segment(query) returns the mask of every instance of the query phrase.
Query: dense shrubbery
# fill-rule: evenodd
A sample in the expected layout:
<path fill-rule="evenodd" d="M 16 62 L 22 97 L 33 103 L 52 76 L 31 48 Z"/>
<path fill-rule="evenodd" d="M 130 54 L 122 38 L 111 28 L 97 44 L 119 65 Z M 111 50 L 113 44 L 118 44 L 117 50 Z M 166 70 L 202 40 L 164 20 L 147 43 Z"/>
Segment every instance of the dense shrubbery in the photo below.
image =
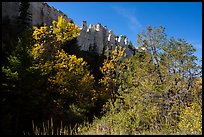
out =
<path fill-rule="evenodd" d="M 137 52 L 128 59 L 124 52 L 125 48 L 118 46 L 112 51 L 109 57 L 93 55 L 87 52 L 83 52 L 78 50 L 74 51 L 73 45 L 77 45 L 75 40 L 79 33 L 79 28 L 72 23 L 68 23 L 60 16 L 57 21 L 53 21 L 52 26 L 48 26 L 34 27 L 33 29 L 23 30 L 15 47 L 10 51 L 4 55 L 2 70 L 2 98 L 3 134 L 90 134 L 202 134 L 202 79 L 200 76 L 200 67 L 195 63 L 196 57 L 192 54 L 196 51 L 192 46 L 182 39 L 167 39 L 162 27 L 156 28 L 148 27 L 146 31 L 138 35 L 138 43 L 140 47 L 146 47 L 146 51 Z M 96 57 L 94 62 L 91 57 Z"/>
<path fill-rule="evenodd" d="M 29 32 L 33 30 L 25 31 L 20 35 L 18 44 L 10 56 L 8 56 L 2 67 L 3 77 L 2 81 L 3 89 L 3 98 L 2 102 L 3 106 L 3 121 L 4 129 L 3 134 L 20 134 L 24 132 L 28 132 L 32 133 L 32 119 L 37 126 L 44 121 L 48 121 L 53 116 L 53 120 L 57 127 L 62 120 L 65 125 L 73 126 L 77 123 L 87 119 L 91 109 L 93 109 L 96 98 L 96 92 L 94 89 L 94 78 L 92 74 L 90 74 L 88 65 L 82 58 L 78 58 L 74 55 L 67 54 L 62 48 L 63 44 L 75 38 L 79 35 L 79 28 L 72 23 L 68 23 L 61 17 L 59 17 L 58 22 L 53 21 L 53 25 L 49 29 L 46 25 L 39 27 L 34 27 L 33 34 Z"/>
<path fill-rule="evenodd" d="M 123 62 L 119 61 L 123 52 L 119 53 L 119 57 L 115 56 L 115 52 L 121 52 L 117 48 L 112 54 L 112 58 L 105 61 L 101 71 L 104 72 L 103 84 L 106 82 L 105 88 L 111 93 L 114 91 L 114 95 L 117 95 L 115 101 L 110 100 L 104 107 L 106 114 L 100 119 L 95 120 L 92 125 L 90 125 L 81 129 L 82 134 L 202 134 L 202 115 L 201 111 L 202 93 L 201 77 L 197 77 L 201 72 L 200 67 L 195 64 L 196 58 L 193 54 L 195 50 L 193 47 L 182 39 L 175 40 L 174 38 L 167 40 L 165 36 L 164 29 L 163 27 L 156 28 L 148 27 L 146 32 L 138 35 L 138 42 L 141 47 L 145 47 L 147 51 L 137 53 L 128 59 L 123 59 Z M 117 68 L 113 65 L 118 63 Z M 121 65 L 124 69 L 119 69 Z M 118 61 L 114 62 L 116 57 Z M 108 69 L 105 72 L 104 69 Z M 119 84 L 115 86 L 117 82 Z"/>

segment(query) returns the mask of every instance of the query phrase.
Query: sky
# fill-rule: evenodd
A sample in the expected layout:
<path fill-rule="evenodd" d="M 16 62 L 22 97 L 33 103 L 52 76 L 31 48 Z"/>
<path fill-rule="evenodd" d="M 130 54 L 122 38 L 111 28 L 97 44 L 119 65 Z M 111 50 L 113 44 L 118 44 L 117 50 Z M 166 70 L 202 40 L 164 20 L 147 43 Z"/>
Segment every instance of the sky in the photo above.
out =
<path fill-rule="evenodd" d="M 147 26 L 154 26 L 156 27 L 161 26 L 165 27 L 165 32 L 168 38 L 174 36 L 174 38 L 182 38 L 194 46 L 195 49 L 197 50 L 195 54 L 198 58 L 202 59 L 202 2 L 46 2 L 50 5 L 66 14 L 70 18 L 72 18 L 75 24 L 81 27 L 82 25 L 82 21 L 87 21 L 87 25 L 92 24 L 96 25 L 97 23 L 101 23 L 102 26 L 107 26 L 108 30 L 113 30 L 114 34 L 119 36 L 122 35 L 127 35 L 128 41 L 132 41 L 133 45 L 137 45 L 137 34 L 141 33 L 145 30 Z"/>

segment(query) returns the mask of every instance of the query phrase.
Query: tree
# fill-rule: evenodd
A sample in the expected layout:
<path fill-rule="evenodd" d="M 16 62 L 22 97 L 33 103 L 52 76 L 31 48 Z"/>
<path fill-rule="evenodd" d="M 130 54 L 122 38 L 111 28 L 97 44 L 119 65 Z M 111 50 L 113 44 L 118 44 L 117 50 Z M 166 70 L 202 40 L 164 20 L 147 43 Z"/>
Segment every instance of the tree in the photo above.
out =
<path fill-rule="evenodd" d="M 131 40 L 128 45 L 128 48 L 133 49 L 133 45 Z"/>
<path fill-rule="evenodd" d="M 20 2 L 19 11 L 18 10 L 19 14 L 20 15 L 13 19 L 12 20 L 7 17 L 2 18 L 2 43 L 3 57 L 3 61 L 5 60 L 4 57 L 7 57 L 12 54 L 11 52 L 15 50 L 16 45 L 18 45 L 18 37 L 24 37 L 19 35 L 25 35 L 24 31 L 28 31 L 28 29 L 30 29 L 29 31 L 32 31 L 30 22 L 32 19 L 31 15 L 29 11 L 29 2 Z"/>
<path fill-rule="evenodd" d="M 3 134 L 22 134 L 29 131 L 32 135 L 32 120 L 34 120 L 37 124 L 47 120 L 51 117 L 57 122 L 62 121 L 69 126 L 78 122 L 82 122 L 90 112 L 89 111 L 94 105 L 97 95 L 93 87 L 94 77 L 90 74 L 88 65 L 82 58 L 78 58 L 74 55 L 69 55 L 62 49 L 63 45 L 79 35 L 79 28 L 74 24 L 66 22 L 66 20 L 59 16 L 58 22 L 54 21 L 52 26 L 48 27 L 45 25 L 39 28 L 35 27 L 31 33 L 29 29 L 22 32 L 19 38 L 18 44 L 8 57 L 4 57 L 7 58 L 2 67 L 2 105 L 3 109 L 2 113 L 4 127 L 3 130 Z"/>
<path fill-rule="evenodd" d="M 138 40 L 139 48 L 144 47 L 147 49 L 146 51 L 138 52 L 125 61 L 115 60 L 111 56 L 110 60 L 105 61 L 102 70 L 104 77 L 100 82 L 105 85 L 106 91 L 110 92 L 114 100 L 108 100 L 112 103 L 108 102 L 104 107 L 107 112 L 105 116 L 112 129 L 117 131 L 118 126 L 128 134 L 140 132 L 144 130 L 147 131 L 165 131 L 171 129 L 170 133 L 175 133 L 181 129 L 187 130 L 193 127 L 192 130 L 200 133 L 201 125 L 201 113 L 200 109 L 201 101 L 200 99 L 201 95 L 200 89 L 195 94 L 196 85 L 193 81 L 197 81 L 200 71 L 199 66 L 195 63 L 196 59 L 193 53 L 195 50 L 192 45 L 181 39 L 176 40 L 172 38 L 168 41 L 163 27 L 147 27 L 147 30 L 140 34 L 138 34 Z M 198 110 L 196 116 L 195 126 L 192 125 L 185 127 L 185 124 L 193 122 L 188 117 L 193 118 L 193 114 Z M 121 58 L 122 52 L 117 52 L 116 56 L 113 52 L 113 55 L 115 59 Z M 197 105 L 199 105 L 198 109 L 193 108 Z M 117 118 L 122 115 L 122 118 Z M 187 115 L 184 113 L 190 113 Z M 110 120 L 113 123 L 109 123 Z"/>
<path fill-rule="evenodd" d="M 191 91 L 192 84 L 196 77 L 198 77 L 200 73 L 200 66 L 196 65 L 197 58 L 192 54 L 196 51 L 191 44 L 182 39 L 175 40 L 174 38 L 167 40 L 165 32 L 165 28 L 161 27 L 156 28 L 154 27 L 147 27 L 147 30 L 140 35 L 138 35 L 138 41 L 139 45 L 145 47 L 147 51 L 151 58 L 150 57 L 149 63 L 152 63 L 153 65 L 151 68 L 156 75 L 157 78 L 155 82 L 156 87 L 160 90 L 162 94 L 162 98 L 165 99 L 163 106 L 169 108 L 176 110 L 175 114 L 179 114 L 179 110 L 171 107 L 177 103 L 177 107 L 182 107 L 183 105 L 187 105 L 188 102 L 192 102 L 191 97 L 193 96 Z M 169 113 L 168 111 L 165 113 Z"/>
<path fill-rule="evenodd" d="M 189 85 L 189 89 L 192 82 L 193 80 L 201 74 L 200 68 L 201 67 L 197 65 L 196 61 L 198 61 L 197 57 L 192 54 L 196 51 L 194 47 L 183 39 L 180 39 L 176 40 L 172 37 L 167 45 L 164 50 L 165 54 L 163 56 L 163 63 L 167 63 L 164 65 L 168 66 L 169 70 L 169 73 L 174 74 L 178 74 L 184 78 Z"/>
<path fill-rule="evenodd" d="M 42 86 L 45 80 L 40 76 L 40 72 L 32 68 L 33 62 L 32 56 L 30 56 L 30 50 L 32 45 L 32 41 L 31 32 L 27 30 L 21 33 L 23 34 L 18 38 L 17 44 L 14 49 L 8 57 L 5 57 L 6 59 L 2 66 L 2 109 L 3 107 L 2 115 L 3 119 L 2 122 L 4 125 L 3 134 L 22 134 L 22 130 L 28 130 L 32 128 L 30 121 L 35 118 L 44 110 L 40 109 L 45 105 L 46 100 L 41 93 L 44 89 Z M 41 116 L 44 117 L 44 115 Z"/>
<path fill-rule="evenodd" d="M 47 90 L 50 94 L 52 107 L 53 107 L 52 114 L 53 116 L 57 116 L 61 111 L 61 117 L 65 117 L 69 115 L 77 114 L 74 116 L 79 116 L 78 118 L 72 119 L 68 119 L 69 122 L 77 121 L 81 120 L 79 117 L 87 113 L 89 109 L 93 106 L 96 95 L 94 88 L 93 90 L 94 77 L 90 74 L 89 69 L 86 62 L 82 58 L 78 58 L 74 55 L 70 55 L 62 49 L 65 43 L 68 47 L 67 42 L 79 36 L 80 29 L 76 25 L 66 21 L 61 15 L 56 23 L 54 20 L 49 28 L 45 24 L 45 26 L 39 28 L 35 27 L 34 28 L 33 38 L 35 39 L 35 43 L 32 52 L 35 62 L 36 68 L 40 70 L 47 79 L 48 83 Z"/>
<path fill-rule="evenodd" d="M 103 94 L 108 97 L 106 98 L 111 98 L 113 101 L 114 102 L 116 98 L 120 96 L 119 91 L 118 93 L 118 88 L 121 83 L 121 72 L 124 71 L 125 67 L 124 59 L 126 56 L 125 52 L 124 54 L 125 49 L 120 46 L 116 46 L 115 50 L 112 51 L 111 54 L 110 58 L 108 58 L 104 61 L 103 65 L 100 69 L 103 75 L 104 75 L 100 81 L 101 84 L 105 86 L 105 93 L 102 92 L 101 94 Z"/>
<path fill-rule="evenodd" d="M 3 122 L 5 126 L 3 130 L 3 134 L 21 134 L 22 129 L 26 130 L 29 126 L 28 121 L 32 119 L 29 118 L 37 114 L 32 112 L 32 108 L 34 111 L 36 108 L 36 102 L 40 102 L 35 95 L 39 93 L 38 90 L 35 91 L 31 85 L 35 82 L 39 82 L 33 75 L 39 76 L 38 73 L 31 69 L 32 63 L 32 59 L 30 55 L 30 50 L 32 43 L 32 39 L 31 35 L 32 31 L 29 27 L 30 27 L 30 23 L 31 17 L 28 11 L 29 7 L 29 2 L 21 2 L 20 4 L 19 11 L 20 15 L 15 19 L 11 21 L 4 25 L 10 29 L 4 29 L 2 32 L 7 36 L 3 38 L 5 41 L 5 48 L 3 48 L 4 52 L 3 62 L 2 69 L 2 91 L 3 95 L 2 104 L 4 111 L 2 111 L 2 115 L 4 118 Z M 23 117 L 24 121 L 22 122 Z M 25 104 L 26 101 L 26 106 Z"/>
<path fill-rule="evenodd" d="M 19 27 L 22 29 L 20 29 L 21 31 L 30 27 L 31 27 L 31 26 L 30 22 L 32 21 L 32 17 L 30 12 L 29 11 L 30 3 L 28 2 L 20 2 L 19 13 L 20 14 L 18 18 Z"/>
<path fill-rule="evenodd" d="M 73 19 L 70 19 L 70 23 L 74 23 Z"/>

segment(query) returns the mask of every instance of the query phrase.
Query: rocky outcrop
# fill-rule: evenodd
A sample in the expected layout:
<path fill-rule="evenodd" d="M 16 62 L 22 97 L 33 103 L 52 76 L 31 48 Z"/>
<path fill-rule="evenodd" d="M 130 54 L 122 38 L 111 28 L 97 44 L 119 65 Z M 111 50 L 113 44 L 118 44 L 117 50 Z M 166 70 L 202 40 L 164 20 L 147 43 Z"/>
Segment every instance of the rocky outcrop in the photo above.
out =
<path fill-rule="evenodd" d="M 83 21 L 80 33 L 80 36 L 76 39 L 78 40 L 78 44 L 81 50 L 88 51 L 94 51 L 98 53 L 98 54 L 102 54 L 104 51 L 104 50 L 108 48 L 108 49 L 112 50 L 118 45 L 123 46 L 121 47 L 126 47 L 126 54 L 129 56 L 133 54 L 133 52 L 132 50 L 128 48 L 128 40 L 126 36 L 120 35 L 119 37 L 114 34 L 112 30 L 108 31 L 108 29 L 106 26 L 102 26 L 99 22 L 97 25 L 90 24 L 88 28 L 86 22 L 87 21 Z"/>
<path fill-rule="evenodd" d="M 68 21 L 72 20 L 66 16 L 62 11 L 58 10 L 53 7 L 49 6 L 47 3 L 43 2 L 30 2 L 30 5 L 29 10 L 32 15 L 32 20 L 31 24 L 34 25 L 42 25 L 40 24 L 45 23 L 50 26 L 53 20 L 57 20 L 60 15 L 64 17 L 67 21 Z M 18 12 L 20 4 L 20 2 L 2 2 L 2 17 L 8 16 L 10 19 L 14 19 L 15 17 L 19 16 L 19 12 Z"/>
<path fill-rule="evenodd" d="M 128 40 L 124 35 L 116 36 L 111 29 L 109 32 L 107 26 L 103 26 L 99 23 L 96 25 L 90 24 L 88 28 L 87 25 L 86 21 L 83 21 L 80 33 L 80 36 L 77 38 L 78 44 L 81 50 L 94 52 L 100 54 L 104 53 L 105 49 L 109 49 L 112 50 L 118 45 L 122 46 L 127 48 L 125 52 L 126 52 L 127 56 L 129 56 L 133 54 L 132 50 L 128 48 Z M 32 15 L 32 25 L 40 25 L 45 22 L 48 26 L 51 25 L 52 21 L 58 19 L 58 16 L 62 16 L 68 21 L 72 20 L 66 16 L 62 11 L 58 10 L 53 7 L 49 6 L 47 3 L 43 2 L 30 2 L 30 5 L 29 10 Z M 14 19 L 15 17 L 19 16 L 19 14 L 18 9 L 19 11 L 20 2 L 2 2 L 2 17 L 8 16 L 10 19 Z"/>
<path fill-rule="evenodd" d="M 44 21 L 47 25 L 51 25 L 51 24 L 53 20 L 57 20 L 58 18 L 58 16 L 62 16 L 68 21 L 70 21 L 70 18 L 67 17 L 67 15 L 65 15 L 62 11 L 58 10 L 53 7 L 49 6 L 47 3 L 41 2 L 31 2 L 30 10 L 31 10 L 33 21 L 32 19 L 32 24 L 34 25 L 43 23 Z"/>

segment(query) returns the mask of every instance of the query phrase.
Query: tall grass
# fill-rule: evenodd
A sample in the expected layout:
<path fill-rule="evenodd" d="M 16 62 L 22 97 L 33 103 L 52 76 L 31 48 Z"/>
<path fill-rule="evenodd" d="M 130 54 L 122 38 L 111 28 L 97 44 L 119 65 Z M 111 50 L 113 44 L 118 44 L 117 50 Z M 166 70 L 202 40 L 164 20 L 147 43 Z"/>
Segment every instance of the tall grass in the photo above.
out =
<path fill-rule="evenodd" d="M 71 125 L 67 126 L 63 126 L 63 122 L 61 120 L 60 125 L 59 127 L 55 125 L 54 124 L 52 117 L 49 121 L 48 119 L 47 122 L 43 122 L 41 126 L 37 126 L 34 121 L 32 121 L 33 133 L 25 133 L 24 131 L 24 135 L 28 134 L 29 135 L 33 134 L 34 135 L 76 135 L 77 133 L 77 128 L 78 124 L 76 124 L 73 128 Z"/>

